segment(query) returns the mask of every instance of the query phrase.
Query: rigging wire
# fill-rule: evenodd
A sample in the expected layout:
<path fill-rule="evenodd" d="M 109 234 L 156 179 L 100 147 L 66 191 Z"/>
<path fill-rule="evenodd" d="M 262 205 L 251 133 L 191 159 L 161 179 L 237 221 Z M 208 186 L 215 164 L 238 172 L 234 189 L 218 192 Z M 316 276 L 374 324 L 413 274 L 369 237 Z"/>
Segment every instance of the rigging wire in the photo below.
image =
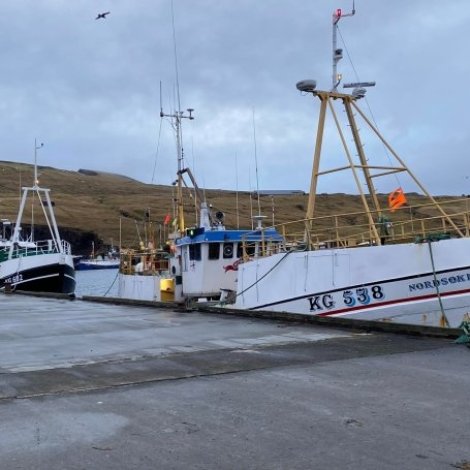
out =
<path fill-rule="evenodd" d="M 252 114 L 253 135 L 254 147 L 255 169 L 256 184 L 257 198 L 258 214 L 260 217 L 261 213 L 260 199 L 259 190 L 259 180 L 258 169 L 257 148 L 256 136 L 255 115 L 255 110 L 253 107 Z"/>
<path fill-rule="evenodd" d="M 174 60 L 175 70 L 176 89 L 177 101 L 178 106 L 177 111 L 178 116 L 177 119 L 181 120 L 181 116 L 182 114 L 181 110 L 180 89 L 179 84 L 178 61 L 177 51 L 176 36 L 175 21 L 174 8 L 174 4 L 173 0 L 171 2 L 172 31 L 173 37 Z M 183 131 L 181 125 L 179 129 L 181 148 L 179 149 L 182 155 L 178 155 L 180 165 L 177 170 L 181 170 L 184 166 L 184 162 L 183 139 Z"/>
<path fill-rule="evenodd" d="M 360 82 L 359 74 L 358 74 L 353 62 L 347 46 L 345 41 L 341 33 L 339 26 L 337 24 L 337 30 L 341 39 L 342 43 L 356 79 L 356 81 Z M 369 102 L 366 96 L 364 98 L 372 121 L 374 124 L 376 129 L 379 130 L 379 127 L 376 121 Z M 394 164 L 386 147 L 382 141 L 382 147 L 390 165 L 393 166 Z M 397 173 L 393 175 L 397 183 L 397 186 L 402 187 L 401 183 Z"/>
<path fill-rule="evenodd" d="M 153 184 L 155 179 L 155 175 L 157 164 L 159 154 L 160 144 L 161 135 L 162 127 L 162 123 L 163 119 L 160 119 L 160 122 L 158 135 L 157 146 L 155 155 L 154 164 L 151 181 L 151 184 Z"/>

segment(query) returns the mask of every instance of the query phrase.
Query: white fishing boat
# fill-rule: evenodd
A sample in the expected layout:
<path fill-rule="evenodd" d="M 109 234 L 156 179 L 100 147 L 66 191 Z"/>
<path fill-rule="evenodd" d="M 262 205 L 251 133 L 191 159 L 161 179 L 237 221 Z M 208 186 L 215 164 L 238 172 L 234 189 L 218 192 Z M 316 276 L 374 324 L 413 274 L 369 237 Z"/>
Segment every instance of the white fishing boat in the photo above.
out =
<path fill-rule="evenodd" d="M 425 325 L 458 327 L 470 309 L 470 216 L 467 205 L 454 200 L 448 207 L 431 196 L 357 104 L 371 82 L 342 85 L 353 88 L 352 94 L 338 91 L 341 78 L 335 68 L 342 55 L 342 50 L 336 47 L 336 29 L 341 17 L 355 14 L 354 10 L 346 15 L 338 9 L 333 15 L 333 85 L 330 91 L 317 90 L 315 80 L 303 80 L 296 85 L 299 90 L 319 101 L 320 108 L 308 205 L 306 219 L 285 225 L 284 229 L 295 228 L 303 234 L 301 240 L 294 235 L 291 241 L 287 236 L 283 252 L 257 257 L 252 262 L 239 264 L 236 299 L 231 307 L 248 310 L 261 310 Z M 346 170 L 356 184 L 363 208 L 362 212 L 319 215 L 316 195 L 319 178 Z M 344 165 L 325 169 L 320 163 L 327 114 L 336 130 L 345 159 Z M 376 182 L 398 177 L 405 176 L 422 195 L 414 206 L 402 186 L 389 187 L 388 198 L 376 192 Z M 362 139 L 366 129 L 384 145 L 391 164 L 373 165 L 374 155 L 367 154 Z M 349 144 L 350 138 L 345 132 L 351 132 L 353 145 Z"/>
<path fill-rule="evenodd" d="M 189 108 L 186 113 L 181 111 L 179 85 L 175 43 L 174 47 L 175 57 L 177 108 L 172 114 L 165 114 L 161 108 L 160 117 L 168 119 L 175 133 L 177 164 L 177 178 L 174 184 L 176 191 L 173 231 L 164 247 L 158 246 L 155 240 L 142 241 L 137 248 L 121 248 L 121 262 L 118 277 L 118 297 L 128 299 L 184 303 L 188 305 L 197 302 L 207 302 L 224 300 L 236 291 L 236 273 L 241 260 L 247 260 L 262 252 L 276 252 L 283 238 L 273 229 L 261 230 L 261 216 L 258 217 L 258 230 L 230 230 L 224 226 L 224 214 L 219 211 L 213 216 L 203 194 L 199 189 L 191 170 L 184 165 L 184 156 L 182 138 L 182 119 L 194 120 L 193 109 Z M 190 188 L 184 180 L 184 175 L 189 175 L 193 189 L 193 201 L 199 212 L 198 223 L 191 228 L 186 225 L 183 203 L 183 186 Z"/>
<path fill-rule="evenodd" d="M 261 253 L 272 253 L 277 251 L 283 239 L 275 229 L 261 229 L 261 217 L 257 217 L 259 224 L 257 230 L 247 229 L 227 229 L 224 224 L 224 214 L 218 210 L 214 217 L 189 168 L 183 168 L 183 151 L 181 139 L 181 122 L 183 118 L 193 119 L 192 109 L 187 116 L 178 111 L 170 115 L 165 115 L 162 110 L 161 116 L 171 118 L 176 133 L 178 164 L 176 187 L 176 206 L 175 229 L 171 235 L 165 249 L 157 248 L 154 240 L 143 243 L 137 248 L 122 248 L 120 269 L 118 276 L 118 297 L 127 299 L 182 303 L 189 305 L 195 302 L 217 302 L 235 293 L 236 287 L 238 266 L 242 260 L 247 260 Z M 186 227 L 183 206 L 183 186 L 188 186 L 183 179 L 184 174 L 188 174 L 193 185 L 195 203 L 199 210 L 199 221 L 196 227 Z"/>
<path fill-rule="evenodd" d="M 0 290 L 14 290 L 61 293 L 72 295 L 75 289 L 75 273 L 70 243 L 61 239 L 58 228 L 50 195 L 50 189 L 39 187 L 37 177 L 36 154 L 37 147 L 35 142 L 34 183 L 32 187 L 23 187 L 22 196 L 13 232 L 9 238 L 5 238 L 5 230 L 3 230 L 3 239 L 0 243 Z M 39 204 L 51 238 L 44 240 L 34 240 L 34 226 L 32 222 L 29 237 L 23 237 L 23 233 L 24 214 L 27 201 L 31 202 L 31 207 Z"/>

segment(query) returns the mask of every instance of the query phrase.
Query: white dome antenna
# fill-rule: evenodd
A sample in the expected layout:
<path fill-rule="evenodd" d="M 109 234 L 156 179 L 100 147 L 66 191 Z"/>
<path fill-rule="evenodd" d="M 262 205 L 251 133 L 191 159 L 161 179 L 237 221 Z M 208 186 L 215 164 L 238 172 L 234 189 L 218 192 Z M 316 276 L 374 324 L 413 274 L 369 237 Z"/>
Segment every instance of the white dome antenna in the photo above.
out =
<path fill-rule="evenodd" d="M 296 87 L 299 91 L 307 93 L 312 93 L 315 91 L 316 87 L 316 81 L 311 79 L 306 79 L 308 80 L 302 80 L 298 82 L 297 81 Z"/>

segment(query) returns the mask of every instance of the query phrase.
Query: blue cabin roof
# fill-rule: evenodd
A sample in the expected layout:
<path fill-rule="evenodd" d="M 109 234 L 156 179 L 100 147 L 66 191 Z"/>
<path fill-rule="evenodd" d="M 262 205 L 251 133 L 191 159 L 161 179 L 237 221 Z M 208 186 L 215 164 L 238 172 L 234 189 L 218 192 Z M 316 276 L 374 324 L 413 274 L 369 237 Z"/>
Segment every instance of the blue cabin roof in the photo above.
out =
<path fill-rule="evenodd" d="M 283 242 L 283 237 L 275 229 L 271 228 L 260 230 L 206 230 L 202 228 L 187 229 L 188 235 L 176 240 L 176 245 L 185 245 L 199 243 L 219 243 L 242 242 L 268 241 Z"/>

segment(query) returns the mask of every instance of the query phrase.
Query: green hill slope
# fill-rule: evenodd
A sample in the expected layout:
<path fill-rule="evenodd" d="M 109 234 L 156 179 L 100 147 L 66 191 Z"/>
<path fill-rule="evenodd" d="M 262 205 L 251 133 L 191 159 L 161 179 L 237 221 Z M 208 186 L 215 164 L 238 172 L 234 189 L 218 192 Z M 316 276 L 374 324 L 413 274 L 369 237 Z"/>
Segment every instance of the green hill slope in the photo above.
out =
<path fill-rule="evenodd" d="M 51 197 L 54 202 L 56 218 L 64 238 L 72 242 L 75 253 L 88 253 L 93 239 L 98 250 L 105 245 L 118 245 L 121 239 L 123 247 L 137 243 L 139 239 L 152 238 L 144 232 L 143 223 L 147 213 L 155 228 L 161 226 L 166 215 L 174 213 L 174 190 L 172 186 L 153 185 L 145 184 L 127 177 L 110 173 L 86 170 L 68 171 L 47 167 L 38 167 L 39 185 L 51 189 Z M 20 186 L 31 185 L 33 180 L 33 165 L 8 162 L 0 162 L 0 219 L 15 220 L 19 204 Z M 206 190 L 205 194 L 214 211 L 219 210 L 225 213 L 225 226 L 232 228 L 251 228 L 250 214 L 258 211 L 257 202 L 246 192 L 238 193 L 238 210 L 236 191 Z M 266 215 L 266 225 L 304 218 L 307 205 L 307 194 L 283 195 L 265 196 L 260 197 L 261 213 Z M 321 214 L 343 213 L 361 211 L 362 207 L 359 196 L 340 194 L 319 195 L 317 202 L 318 208 Z M 189 226 L 195 223 L 195 208 L 190 189 L 185 189 L 185 204 L 186 224 Z M 420 202 L 420 196 L 408 196 L 410 203 Z M 464 206 L 466 202 L 455 199 L 455 204 Z M 26 214 L 25 225 L 30 215 Z"/>

